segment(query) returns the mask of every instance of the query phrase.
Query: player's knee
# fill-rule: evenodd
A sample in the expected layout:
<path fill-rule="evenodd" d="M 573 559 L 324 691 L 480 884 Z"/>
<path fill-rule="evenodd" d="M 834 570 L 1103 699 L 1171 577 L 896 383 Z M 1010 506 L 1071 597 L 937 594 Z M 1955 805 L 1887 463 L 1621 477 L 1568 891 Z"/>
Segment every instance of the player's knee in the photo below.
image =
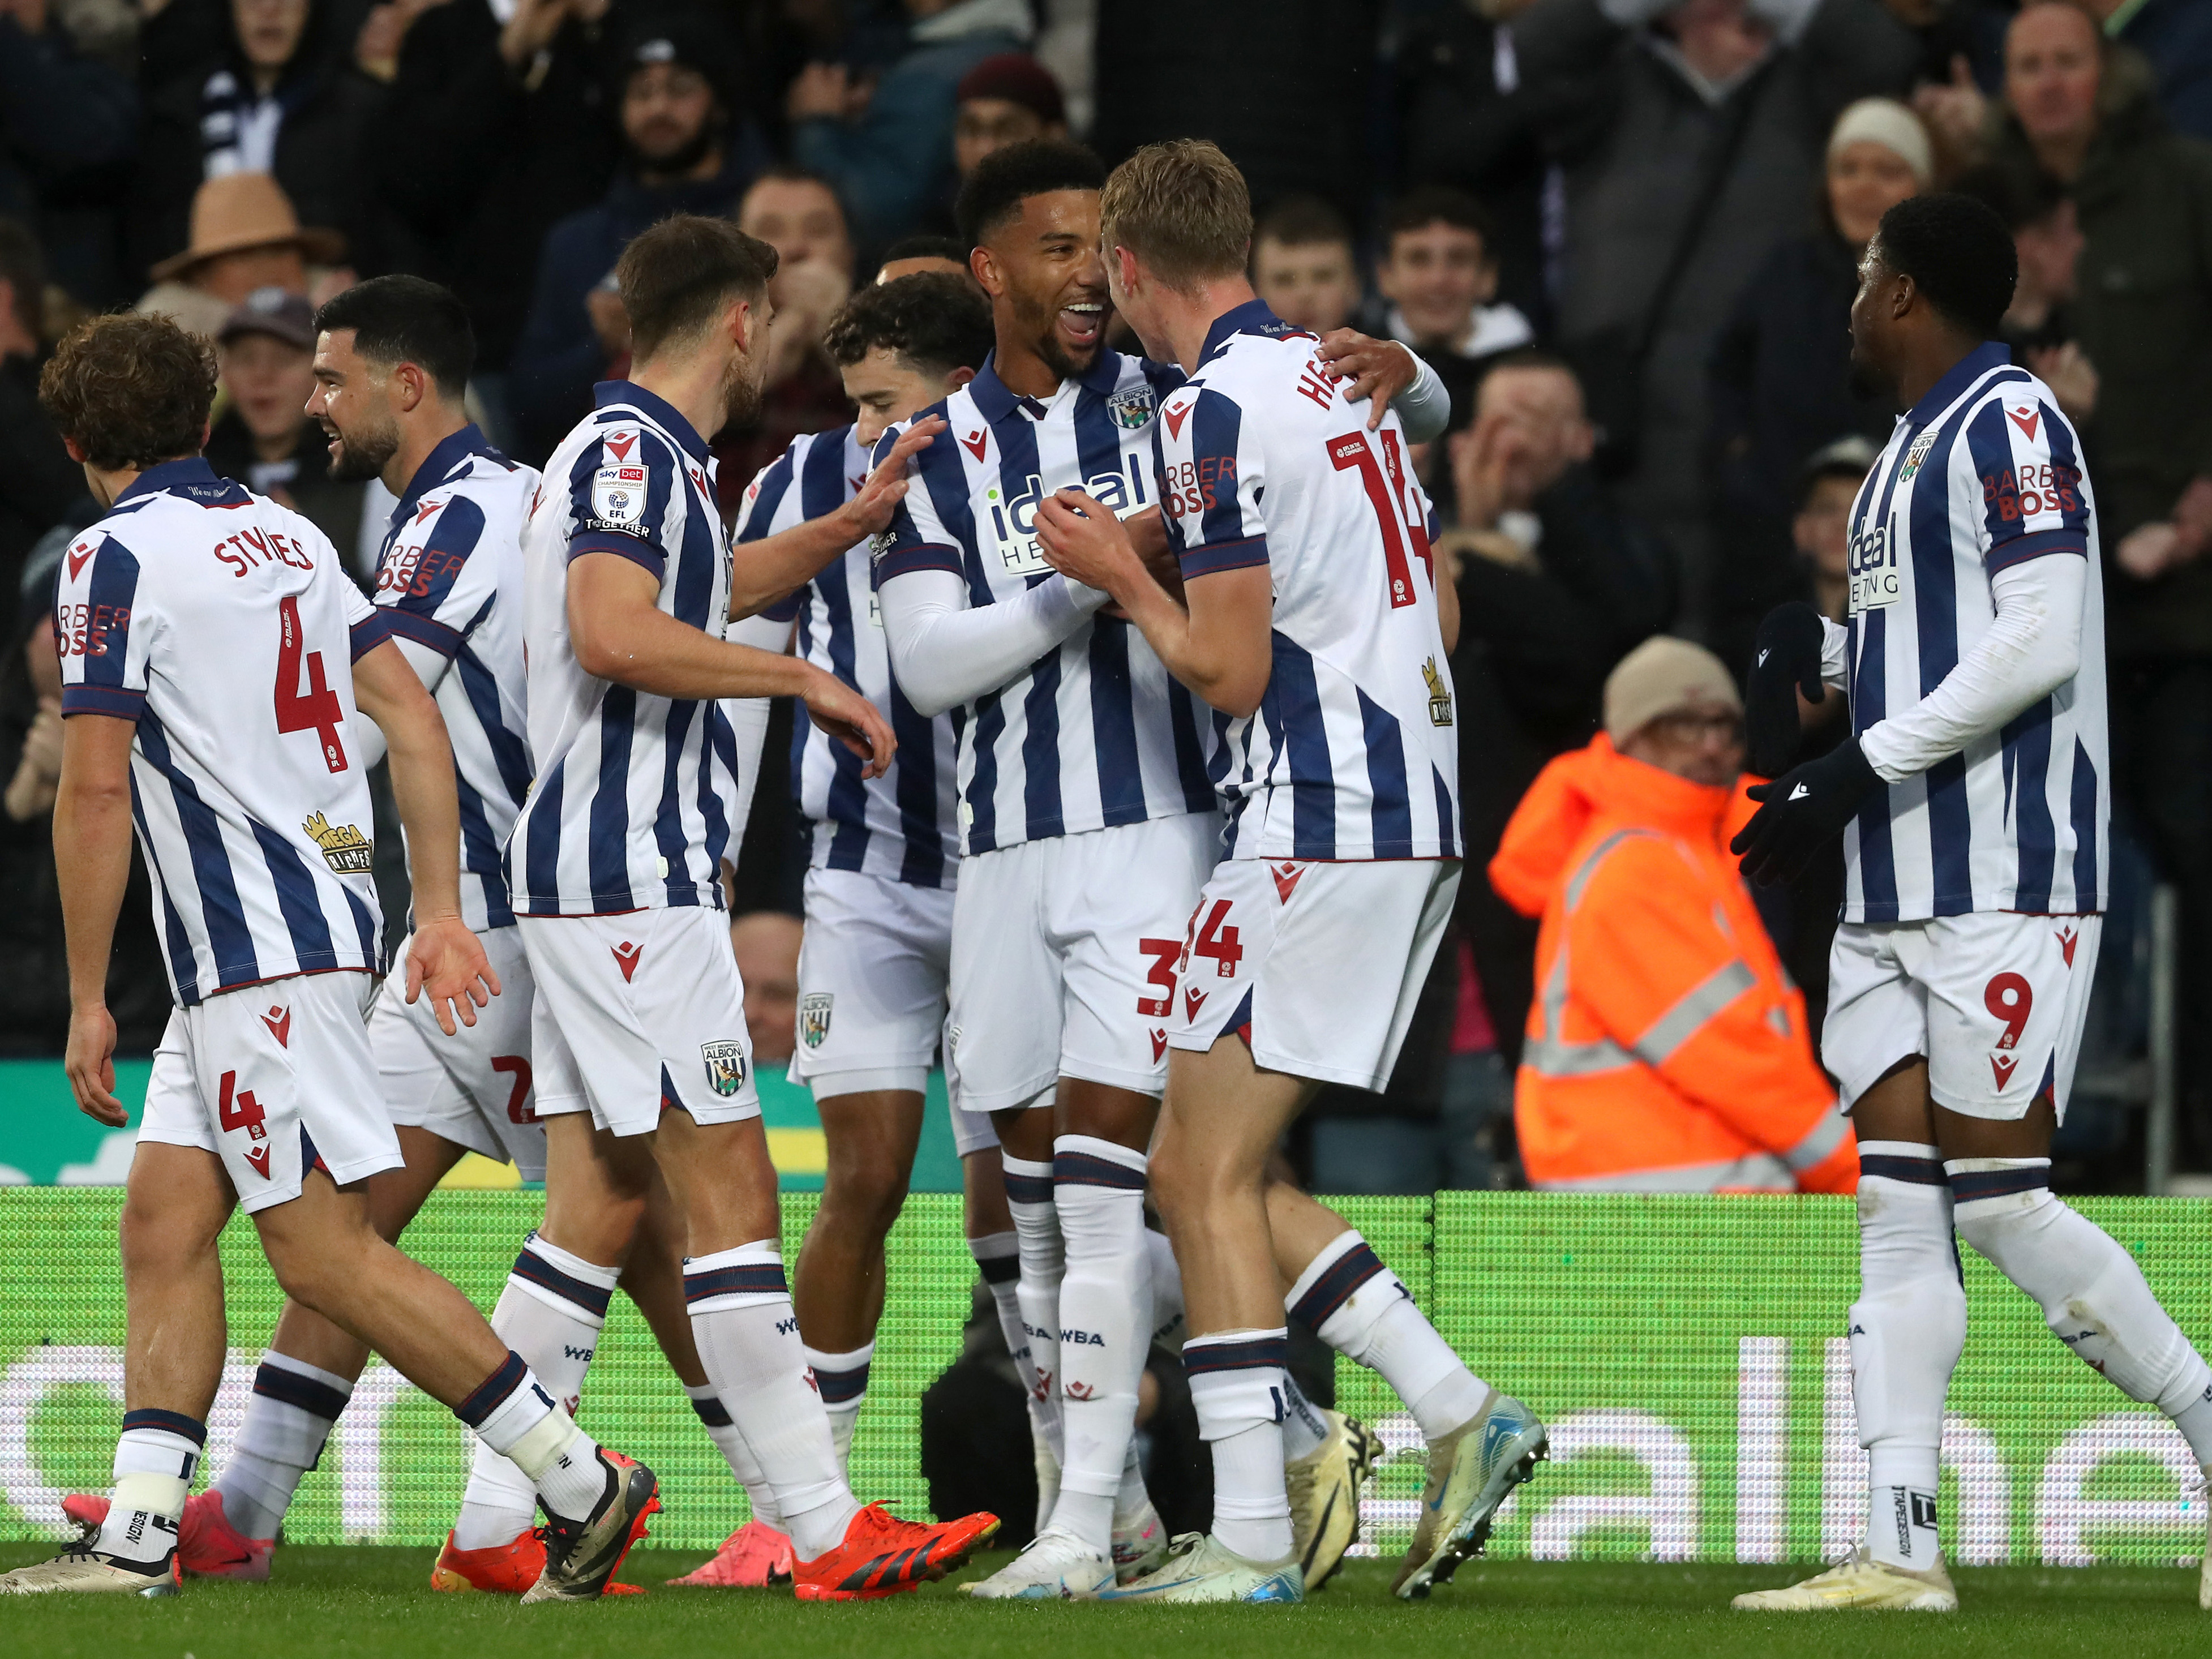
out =
<path fill-rule="evenodd" d="M 908 1192 L 909 1172 L 904 1163 L 888 1149 L 878 1147 L 852 1148 L 832 1158 L 824 1179 L 823 1212 L 835 1213 L 840 1224 L 878 1236 L 887 1232 L 896 1219 Z"/>
<path fill-rule="evenodd" d="M 127 1199 L 119 1221 L 120 1260 L 127 1275 L 156 1271 L 173 1273 L 188 1262 L 217 1255 L 220 1222 L 213 1224 L 191 1211 L 134 1190 Z"/>

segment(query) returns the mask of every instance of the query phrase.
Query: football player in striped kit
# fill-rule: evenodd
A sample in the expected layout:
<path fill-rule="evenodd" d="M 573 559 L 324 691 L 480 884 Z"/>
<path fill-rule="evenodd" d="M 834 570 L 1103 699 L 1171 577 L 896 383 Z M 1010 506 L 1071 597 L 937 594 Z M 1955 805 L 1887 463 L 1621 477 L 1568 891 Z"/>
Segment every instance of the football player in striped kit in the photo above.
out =
<path fill-rule="evenodd" d="M 856 1503 L 839 1467 L 819 1396 L 810 1386 L 781 1255 L 775 1177 L 762 1127 L 718 872 L 732 823 L 734 738 L 719 700 L 791 694 L 855 756 L 864 779 L 884 770 L 896 746 L 889 725 L 860 695 L 813 665 L 726 640 L 732 571 L 704 436 L 756 405 L 766 362 L 774 250 L 720 220 L 679 215 L 639 235 L 616 268 L 634 343 L 634 378 L 598 388 L 598 409 L 555 451 L 525 541 L 529 741 L 536 776 L 507 844 L 510 893 L 538 994 L 532 1034 L 539 1116 L 547 1121 L 548 1230 L 604 1279 L 623 1261 L 656 1178 L 666 1183 L 684 1231 L 684 1291 L 702 1364 L 744 1449 L 790 1536 L 801 1599 L 847 1599 L 907 1589 L 951 1570 L 997 1527 L 987 1515 L 925 1528 Z"/>
<path fill-rule="evenodd" d="M 970 1590 L 983 1597 L 1090 1597 L 1150 1562 L 1114 1559 L 1114 1533 L 1146 1504 L 1128 1453 L 1138 1382 L 1154 1327 L 1143 1203 L 1186 920 L 1218 852 L 1221 822 L 1206 767 L 1218 726 L 1102 592 L 1055 575 L 1036 544 L 1036 513 L 1054 489 L 1078 485 L 1163 554 L 1152 439 L 1155 410 L 1182 371 L 1105 349 L 1107 292 L 1097 247 L 1098 161 L 1079 145 L 1042 140 L 995 152 L 969 175 L 959 210 L 975 276 L 991 298 L 996 338 L 991 362 L 929 415 L 947 423 L 915 458 L 910 488 L 875 550 L 875 576 L 893 673 L 906 698 L 923 714 L 962 710 L 957 791 L 963 856 L 952 928 L 948 1058 L 963 1108 L 996 1116 L 1020 1255 L 1018 1299 L 1040 1389 L 1059 1409 L 1060 1485 L 1049 1523 L 1020 1559 Z M 1402 348 L 1385 347 L 1357 391 L 1408 392 L 1443 422 L 1449 402 Z"/>
<path fill-rule="evenodd" d="M 1734 842 L 1749 877 L 1786 882 L 1832 836 L 1843 835 L 1847 884 L 1821 1049 L 1858 1133 L 1863 1291 L 1849 1314 L 1856 1413 L 1870 1479 L 1866 1542 L 1843 1562 L 1798 1585 L 1736 1597 L 1736 1607 L 1763 1611 L 1850 1607 L 1954 1611 L 1958 1602 L 1941 1553 L 1936 1503 L 1946 1393 L 1967 1333 L 1954 1231 L 2042 1307 L 2051 1332 L 2130 1397 L 2164 1410 L 2203 1465 L 2212 1458 L 2212 1371 L 2159 1303 L 2128 1249 L 2050 1192 L 2050 1149 L 2074 1079 L 2107 896 L 2110 796 L 2098 513 L 2080 439 L 2051 392 L 1996 338 L 2016 283 L 2014 242 L 1990 208 L 1966 196 L 1931 194 L 1893 207 L 1863 255 L 1851 317 L 1854 369 L 1905 410 L 1852 508 L 1848 624 L 1788 605 L 1761 623 L 1747 713 L 1760 810 Z M 1802 695 L 1818 702 L 1830 686 L 1845 691 L 1852 734 L 1827 755 L 1794 767 Z M 2212 1607 L 2212 1565 L 2199 1594 Z"/>
<path fill-rule="evenodd" d="M 216 380 L 208 345 L 161 317 L 97 318 L 72 333 L 44 372 L 41 398 L 108 514 L 70 547 L 57 606 L 69 727 L 55 821 L 57 860 L 69 936 L 73 1011 L 67 1066 L 82 1110 L 120 1126 L 104 989 L 113 921 L 126 884 L 133 821 L 157 888 L 157 918 L 179 1006 L 155 1060 L 122 1227 L 131 1334 L 112 1500 L 83 1539 L 53 1561 L 0 1576 L 0 1593 L 173 1593 L 179 1528 L 226 1346 L 218 1234 L 234 1206 L 248 1212 L 286 1293 L 373 1346 L 525 1472 L 548 1516 L 543 1564 L 526 1601 L 596 1599 L 657 1501 L 652 1472 L 597 1446 L 453 1285 L 398 1253 L 372 1226 L 364 1182 L 402 1162 L 362 1014 L 383 964 L 358 714 L 381 729 L 407 836 L 416 910 L 404 981 L 409 1003 L 426 993 L 441 1032 L 473 1023 L 501 984 L 462 914 L 454 762 L 437 708 L 323 535 L 299 515 L 216 477 L 199 456 Z"/>
<path fill-rule="evenodd" d="M 1106 504 L 1082 489 L 1060 490 L 1039 508 L 1039 532 L 1050 565 L 1122 606 L 1168 671 L 1217 710 L 1221 738 L 1211 771 L 1228 804 L 1227 854 L 1200 893 L 1176 959 L 1168 1084 L 1152 1175 L 1185 1279 L 1189 1326 L 1183 1361 L 1216 1474 L 1213 1529 L 1106 1599 L 1265 1602 L 1304 1599 L 1285 1474 L 1285 1301 L 1338 1350 L 1379 1371 L 1406 1401 L 1430 1443 L 1429 1491 L 1396 1593 L 1420 1596 L 1482 1545 L 1498 1505 L 1545 1450 L 1546 1430 L 1528 1408 L 1472 1375 L 1354 1231 L 1314 1200 L 1266 1175 L 1270 1150 L 1324 1080 L 1376 1091 L 1386 1085 L 1457 888 L 1461 841 L 1447 627 L 1428 538 L 1428 513 L 1395 412 L 1354 410 L 1317 356 L 1321 341 L 1273 316 L 1246 280 L 1252 218 L 1243 175 L 1211 143 L 1148 145 L 1115 171 L 1098 208 L 1110 292 L 1150 351 L 1189 375 L 1163 398 L 1155 434 L 1160 484 L 1186 602 L 1160 586 Z"/>

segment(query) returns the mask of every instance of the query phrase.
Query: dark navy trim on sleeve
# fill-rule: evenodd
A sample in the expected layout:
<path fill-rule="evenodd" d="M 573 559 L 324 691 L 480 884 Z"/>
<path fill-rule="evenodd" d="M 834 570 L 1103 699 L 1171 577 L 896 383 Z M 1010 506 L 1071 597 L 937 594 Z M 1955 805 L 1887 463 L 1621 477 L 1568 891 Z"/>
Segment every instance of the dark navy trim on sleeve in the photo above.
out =
<path fill-rule="evenodd" d="M 1983 560 L 1987 569 L 1991 575 L 2045 555 L 2069 553 L 2087 556 L 2086 538 L 2076 531 L 2057 529 L 2032 533 L 1995 544 Z"/>
<path fill-rule="evenodd" d="M 1231 542 L 1208 543 L 1183 549 L 1178 556 L 1182 572 L 1186 580 L 1229 570 L 1267 565 L 1270 559 L 1265 535 Z"/>
<path fill-rule="evenodd" d="M 583 532 L 570 538 L 568 557 L 571 562 L 580 555 L 592 552 L 606 552 L 628 559 L 659 578 L 665 575 L 666 566 L 666 551 L 654 543 L 634 537 L 607 532 Z"/>
<path fill-rule="evenodd" d="M 392 632 L 390 612 L 380 608 L 352 625 L 350 629 L 351 660 L 356 661 L 391 638 Z"/>
<path fill-rule="evenodd" d="M 795 619 L 803 605 L 808 589 L 805 584 L 772 604 L 762 608 L 757 614 L 770 621 L 787 623 Z"/>
<path fill-rule="evenodd" d="M 876 562 L 874 580 L 877 586 L 898 575 L 921 570 L 940 570 L 964 577 L 965 572 L 960 549 L 948 544 L 915 544 L 893 549 Z"/>
<path fill-rule="evenodd" d="M 136 721 L 145 710 L 146 692 L 111 686 L 80 684 L 64 687 L 62 696 L 62 711 L 64 716 L 83 714 L 100 714 Z"/>
<path fill-rule="evenodd" d="M 457 653 L 465 641 L 461 632 L 434 618 L 419 612 L 391 607 L 380 607 L 379 614 L 385 618 L 388 635 L 419 644 L 450 659 Z"/>

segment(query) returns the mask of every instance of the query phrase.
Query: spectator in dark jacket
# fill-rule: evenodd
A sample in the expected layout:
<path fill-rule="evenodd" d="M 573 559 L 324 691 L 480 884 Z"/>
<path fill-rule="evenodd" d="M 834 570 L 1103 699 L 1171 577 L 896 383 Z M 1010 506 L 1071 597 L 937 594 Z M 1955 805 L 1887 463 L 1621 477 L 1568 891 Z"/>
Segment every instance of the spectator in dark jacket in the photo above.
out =
<path fill-rule="evenodd" d="M 0 0 L 0 215 L 30 231 L 45 248 L 52 277 L 83 303 L 97 307 L 120 303 L 134 293 L 137 272 L 125 273 L 118 258 L 113 202 L 126 185 L 136 155 L 139 105 L 133 84 L 115 69 L 80 52 L 46 0 Z"/>
<path fill-rule="evenodd" d="M 873 250 L 916 229 L 951 187 L 957 88 L 969 70 L 995 55 L 1022 51 L 1035 33 L 1028 0 L 902 0 L 911 22 L 908 50 L 870 91 L 854 82 L 843 64 L 809 64 L 787 94 L 793 159 L 830 181 L 846 204 L 857 240 Z"/>
<path fill-rule="evenodd" d="M 1717 344 L 1711 370 L 1716 571 L 1710 603 L 1711 643 L 1732 672 L 1741 674 L 1758 621 L 1797 588 L 1790 527 L 1799 471 L 1814 450 L 1850 432 L 1887 441 L 1895 413 L 1889 399 L 1854 391 L 1849 363 L 1849 316 L 1861 252 L 1887 209 L 1931 183 L 1934 153 L 1927 133 L 1913 112 L 1895 100 L 1868 98 L 1844 111 L 1829 137 L 1819 229 L 1780 243 L 1749 283 Z"/>
<path fill-rule="evenodd" d="M 334 230 L 345 237 L 352 261 L 373 274 L 388 256 L 369 184 L 366 144 L 383 99 L 383 88 L 354 66 L 351 46 L 361 14 L 337 0 L 229 0 L 224 42 L 214 54 L 185 73 L 164 64 L 149 65 L 149 76 L 167 72 L 167 78 L 149 92 L 140 167 L 125 226 L 125 251 L 135 276 L 185 246 L 192 198 L 204 180 L 239 172 L 274 174 L 304 224 Z"/>
<path fill-rule="evenodd" d="M 303 414 L 313 390 L 314 309 L 303 297 L 271 288 L 257 292 L 234 310 L 216 337 L 222 389 L 228 394 L 228 405 L 213 424 L 204 453 L 212 470 L 302 514 L 324 532 L 351 569 L 362 539 L 364 484 L 330 477 L 326 437 L 319 422 Z"/>
<path fill-rule="evenodd" d="M 2154 67 L 2159 103 L 2177 131 L 2212 142 L 2212 9 L 2199 0 L 2095 0 L 2109 37 L 2142 53 Z"/>
<path fill-rule="evenodd" d="M 1457 519 L 1436 544 L 1441 568 L 1455 565 L 1462 623 L 1452 672 L 1461 705 L 1462 810 L 1468 863 L 1480 869 L 1495 851 L 1507 818 L 1537 773 L 1552 757 L 1586 744 L 1598 728 L 1605 678 L 1623 654 L 1664 626 L 1674 606 L 1671 561 L 1661 540 L 1613 507 L 1589 465 L 1596 441 L 1573 372 L 1558 357 L 1528 350 L 1498 358 L 1480 386 L 1472 424 L 1449 441 Z M 1504 905 L 1484 881 L 1462 884 L 1459 924 L 1470 943 L 1486 1007 L 1508 1058 L 1516 1053 L 1529 1000 L 1534 926 Z"/>
<path fill-rule="evenodd" d="M 1560 337 L 1588 368 L 1614 463 L 1626 468 L 1620 495 L 1625 509 L 1662 532 L 1699 577 L 1710 571 L 1710 491 L 1705 467 L 1711 352 L 1747 281 L 1778 241 L 1809 228 L 1828 133 L 1841 108 L 1858 97 L 1901 92 L 1918 54 L 1915 37 L 1875 0 L 1536 0 L 1513 24 L 1521 79 L 1532 88 L 1586 87 L 1595 109 L 1550 114 L 1565 171 L 1565 283 L 1560 297 Z M 1625 434 L 1636 440 L 1632 453 L 1617 447 Z"/>
<path fill-rule="evenodd" d="M 556 223 L 545 240 L 527 321 L 511 362 L 508 398 L 524 453 L 542 459 L 592 407 L 592 386 L 629 357 L 629 326 L 610 276 L 623 248 L 640 232 L 673 213 L 728 215 L 762 160 L 750 129 L 736 125 L 726 96 L 731 67 L 726 39 L 704 14 L 689 13 L 640 19 L 622 55 L 618 117 L 625 161 L 603 200 Z"/>
<path fill-rule="evenodd" d="M 0 639 L 16 633 L 15 599 L 26 557 L 35 543 L 81 503 L 91 507 L 81 467 L 72 461 L 36 401 L 37 381 L 47 353 L 40 320 L 46 275 L 39 246 L 28 229 L 0 219 Z"/>
<path fill-rule="evenodd" d="M 503 27 L 483 0 L 448 0 L 420 15 L 406 34 L 374 149 L 378 189 L 404 240 L 410 268 L 441 281 L 459 295 L 471 313 L 478 339 L 478 376 L 506 371 L 528 308 L 540 249 L 551 226 L 603 197 L 621 155 L 605 64 L 617 29 L 609 0 L 520 0 Z"/>

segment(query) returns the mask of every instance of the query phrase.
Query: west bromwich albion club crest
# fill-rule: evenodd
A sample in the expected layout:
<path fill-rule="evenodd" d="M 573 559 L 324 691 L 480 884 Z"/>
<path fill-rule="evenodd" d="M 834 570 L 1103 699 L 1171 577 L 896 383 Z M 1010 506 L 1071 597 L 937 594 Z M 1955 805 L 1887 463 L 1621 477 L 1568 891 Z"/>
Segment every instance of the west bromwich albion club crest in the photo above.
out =
<path fill-rule="evenodd" d="M 1917 437 L 1909 449 L 1899 476 L 1899 482 L 1909 480 L 1915 476 L 1929 455 L 1936 441 L 1936 433 L 1931 429 Z"/>
<path fill-rule="evenodd" d="M 809 1049 L 817 1049 L 826 1039 L 830 1028 L 835 994 L 826 993 L 809 993 L 801 997 L 799 1006 L 799 1036 Z"/>
<path fill-rule="evenodd" d="M 747 1073 L 747 1059 L 744 1045 L 739 1042 L 725 1040 L 705 1042 L 701 1045 L 708 1083 L 717 1095 L 726 1097 L 735 1096 L 745 1083 Z"/>
<path fill-rule="evenodd" d="M 1140 428 L 1152 419 L 1155 411 L 1155 398 L 1150 385 L 1139 385 L 1115 392 L 1107 399 L 1108 406 L 1120 428 L 1131 430 Z"/>

